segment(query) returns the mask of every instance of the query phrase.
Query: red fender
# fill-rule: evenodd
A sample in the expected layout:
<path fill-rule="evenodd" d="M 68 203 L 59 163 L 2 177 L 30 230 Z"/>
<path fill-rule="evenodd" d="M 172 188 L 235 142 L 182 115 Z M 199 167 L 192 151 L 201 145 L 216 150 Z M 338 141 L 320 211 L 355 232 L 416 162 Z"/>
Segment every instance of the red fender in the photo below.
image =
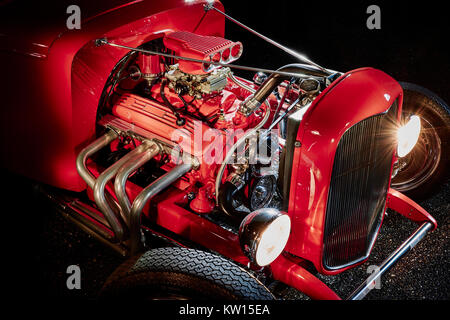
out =
<path fill-rule="evenodd" d="M 309 296 L 311 299 L 330 300 L 342 300 L 336 293 L 320 280 L 304 268 L 292 261 L 284 255 L 280 255 L 270 266 L 274 279 L 278 280 L 288 285 L 293 287 Z"/>
<path fill-rule="evenodd" d="M 395 211 L 409 219 L 420 224 L 424 222 L 431 222 L 434 226 L 433 230 L 437 229 L 437 223 L 435 219 L 423 208 L 418 204 L 408 197 L 400 192 L 389 187 L 387 199 L 387 207 Z"/>

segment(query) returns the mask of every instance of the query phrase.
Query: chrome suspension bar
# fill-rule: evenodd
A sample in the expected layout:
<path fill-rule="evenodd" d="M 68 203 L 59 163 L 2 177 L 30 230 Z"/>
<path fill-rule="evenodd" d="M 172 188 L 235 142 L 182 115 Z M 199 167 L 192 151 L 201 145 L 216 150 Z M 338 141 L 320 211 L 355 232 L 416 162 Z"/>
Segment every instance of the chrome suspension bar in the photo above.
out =
<path fill-rule="evenodd" d="M 260 68 L 239 65 L 216 62 L 209 60 L 204 60 L 186 57 L 170 54 L 160 52 L 151 50 L 144 49 L 131 47 L 110 42 L 106 38 L 96 39 L 97 46 L 106 45 L 119 48 L 126 49 L 132 51 L 140 52 L 155 55 L 172 58 L 179 60 L 184 60 L 194 62 L 209 64 L 237 69 L 248 71 L 257 72 L 262 72 L 272 74 L 277 74 L 290 77 L 295 77 L 300 78 L 305 77 L 305 74 L 275 70 Z M 334 72 L 328 70 L 325 72 L 320 69 L 321 68 L 315 67 L 324 72 L 326 76 L 330 75 Z"/>
<path fill-rule="evenodd" d="M 386 272 L 404 255 L 408 252 L 419 242 L 420 242 L 427 233 L 429 231 L 434 227 L 432 223 L 428 222 L 425 222 L 404 242 L 379 266 L 375 272 L 370 275 L 346 300 L 361 300 L 373 289 L 375 281 L 379 280 L 382 275 Z"/>

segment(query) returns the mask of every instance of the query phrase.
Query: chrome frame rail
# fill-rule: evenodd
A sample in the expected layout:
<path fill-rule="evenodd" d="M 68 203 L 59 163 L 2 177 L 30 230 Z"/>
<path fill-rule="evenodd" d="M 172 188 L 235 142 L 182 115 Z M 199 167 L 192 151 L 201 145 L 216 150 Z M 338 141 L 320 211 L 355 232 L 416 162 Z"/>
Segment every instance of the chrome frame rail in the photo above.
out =
<path fill-rule="evenodd" d="M 40 193 L 45 197 L 64 218 L 78 226 L 82 230 L 113 249 L 122 256 L 126 256 L 128 252 L 127 248 L 120 244 L 114 243 L 112 234 L 113 232 L 107 224 L 107 221 L 104 220 L 94 212 L 87 207 L 78 204 L 78 200 L 61 194 L 52 190 L 45 186 L 39 186 L 38 191 Z M 92 220 L 88 219 L 84 215 L 89 216 Z M 93 222 L 94 219 L 97 223 Z M 108 233 L 109 230 L 111 234 Z"/>
<path fill-rule="evenodd" d="M 385 260 L 382 263 L 375 272 L 368 277 L 346 300 L 360 300 L 364 298 L 374 287 L 375 282 L 385 273 L 403 256 L 413 248 L 416 244 L 422 240 L 427 233 L 429 231 L 433 228 L 433 224 L 430 222 L 425 222 L 405 241 Z"/>

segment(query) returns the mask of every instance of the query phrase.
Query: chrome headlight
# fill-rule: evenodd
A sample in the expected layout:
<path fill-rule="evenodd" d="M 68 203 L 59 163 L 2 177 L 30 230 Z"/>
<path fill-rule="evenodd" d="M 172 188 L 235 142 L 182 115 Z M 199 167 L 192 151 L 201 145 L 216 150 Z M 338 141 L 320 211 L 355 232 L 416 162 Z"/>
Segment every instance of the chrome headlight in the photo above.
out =
<path fill-rule="evenodd" d="M 417 142 L 420 135 L 421 126 L 421 122 L 419 116 L 413 115 L 406 124 L 398 129 L 397 134 L 397 143 L 398 141 L 397 150 L 397 154 L 399 157 L 403 157 L 407 155 L 413 148 Z"/>
<path fill-rule="evenodd" d="M 239 238 L 241 247 L 245 255 L 254 263 L 262 267 L 270 264 L 279 256 L 284 249 L 290 235 L 291 223 L 289 216 L 280 212 L 276 209 L 270 208 L 263 208 L 252 212 L 245 217 L 241 223 L 239 230 Z"/>

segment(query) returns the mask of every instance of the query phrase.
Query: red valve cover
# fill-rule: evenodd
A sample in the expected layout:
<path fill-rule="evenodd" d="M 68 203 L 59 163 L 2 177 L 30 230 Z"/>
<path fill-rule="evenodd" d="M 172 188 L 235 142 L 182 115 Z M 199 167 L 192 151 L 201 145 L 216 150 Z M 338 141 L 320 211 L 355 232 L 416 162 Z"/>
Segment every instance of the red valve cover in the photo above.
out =
<path fill-rule="evenodd" d="M 203 134 L 212 129 L 207 126 L 199 120 L 194 120 L 189 117 L 185 117 L 186 121 L 185 125 L 181 126 L 176 125 L 176 118 L 171 110 L 167 107 L 157 102 L 132 94 L 126 93 L 119 99 L 113 108 L 113 114 L 120 118 L 146 130 L 151 132 L 167 141 L 171 141 L 175 144 L 178 144 L 181 149 L 201 159 L 203 154 L 207 153 L 214 141 L 210 142 L 202 141 Z M 200 141 L 194 140 L 200 136 Z M 221 131 L 215 130 L 214 133 L 218 133 Z"/>
<path fill-rule="evenodd" d="M 239 42 L 234 42 L 220 37 L 212 36 L 204 36 L 185 31 L 177 31 L 169 34 L 164 37 L 164 45 L 169 49 L 175 52 L 176 55 L 180 56 L 202 60 L 213 61 L 223 63 L 229 63 L 239 58 L 242 52 L 242 44 Z M 214 69 L 214 65 L 183 60 L 179 60 L 179 67 L 181 71 L 191 74 L 203 74 L 208 73 Z"/>

